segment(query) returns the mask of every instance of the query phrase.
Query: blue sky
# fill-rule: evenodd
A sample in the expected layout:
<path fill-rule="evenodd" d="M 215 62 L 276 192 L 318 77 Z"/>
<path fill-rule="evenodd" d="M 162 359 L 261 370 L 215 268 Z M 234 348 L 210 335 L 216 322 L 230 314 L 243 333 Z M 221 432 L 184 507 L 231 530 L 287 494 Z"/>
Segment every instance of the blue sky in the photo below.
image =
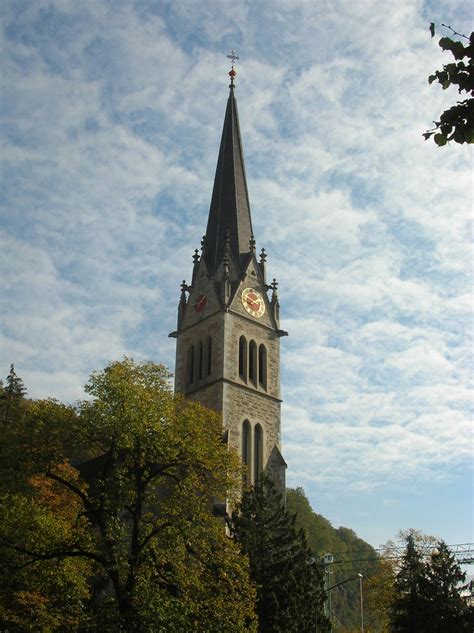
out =
<path fill-rule="evenodd" d="M 472 542 L 472 193 L 470 149 L 456 145 L 438 149 L 420 135 L 457 94 L 428 86 L 427 78 L 446 58 L 428 32 L 429 22 L 450 24 L 460 32 L 470 33 L 470 2 L 420 2 L 261 0 L 257 2 L 192 1 L 6 1 L 2 3 L 2 94 L 1 267 L 2 323 L 0 368 L 4 376 L 13 361 L 32 397 L 80 398 L 89 373 L 124 355 L 174 365 L 174 341 L 166 335 L 175 328 L 180 281 L 190 278 L 193 252 L 205 230 L 227 94 L 228 49 L 239 50 L 237 95 L 257 248 L 267 249 L 269 274 L 279 281 L 282 326 L 291 335 L 282 341 L 283 448 L 288 464 L 288 485 L 303 486 L 315 510 L 378 546 L 410 526 L 454 543 Z"/>

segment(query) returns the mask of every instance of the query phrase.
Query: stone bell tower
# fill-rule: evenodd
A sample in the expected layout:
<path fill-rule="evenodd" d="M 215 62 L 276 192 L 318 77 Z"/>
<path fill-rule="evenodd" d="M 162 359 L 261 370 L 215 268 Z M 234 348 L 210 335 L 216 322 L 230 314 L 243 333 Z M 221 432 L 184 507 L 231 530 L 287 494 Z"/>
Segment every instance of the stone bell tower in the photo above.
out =
<path fill-rule="evenodd" d="M 248 485 L 254 483 L 261 472 L 266 471 L 272 476 L 280 490 L 284 491 L 286 464 L 281 454 L 280 338 L 288 333 L 280 329 L 277 281 L 267 284 L 266 255 L 264 248 L 257 257 L 251 218 L 234 84 L 236 73 L 232 64 L 230 86 L 206 232 L 201 243 L 201 252 L 195 249 L 191 283 L 182 282 L 178 314 L 177 330 L 169 335 L 177 339 L 175 375 L 175 390 L 222 414 L 225 436 L 230 446 L 237 450 L 246 468 Z M 229 55 L 233 63 L 237 58 L 233 52 Z"/>

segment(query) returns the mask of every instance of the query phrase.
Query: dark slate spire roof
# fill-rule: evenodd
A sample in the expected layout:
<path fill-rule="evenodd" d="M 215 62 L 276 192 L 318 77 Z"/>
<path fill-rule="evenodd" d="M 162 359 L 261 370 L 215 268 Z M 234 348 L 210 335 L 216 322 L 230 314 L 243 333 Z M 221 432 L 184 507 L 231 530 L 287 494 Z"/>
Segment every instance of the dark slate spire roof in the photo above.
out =
<path fill-rule="evenodd" d="M 206 233 L 206 257 L 211 271 L 217 267 L 223 255 L 228 231 L 230 239 L 230 250 L 240 265 L 243 260 L 243 255 L 249 253 L 250 249 L 249 243 L 253 235 L 247 186 L 246 182 L 244 162 L 237 107 L 234 92 L 233 76 L 230 72 L 231 82 L 220 147 L 213 190 Z"/>

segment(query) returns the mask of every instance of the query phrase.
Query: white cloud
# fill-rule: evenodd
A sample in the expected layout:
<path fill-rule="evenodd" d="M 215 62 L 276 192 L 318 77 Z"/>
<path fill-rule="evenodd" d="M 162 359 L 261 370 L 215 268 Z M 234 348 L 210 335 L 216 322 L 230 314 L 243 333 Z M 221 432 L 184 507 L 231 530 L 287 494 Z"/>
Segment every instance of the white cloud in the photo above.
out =
<path fill-rule="evenodd" d="M 191 255 L 205 229 L 226 97 L 226 49 L 239 49 L 237 95 L 257 245 L 267 247 L 269 276 L 279 280 L 283 326 L 291 335 L 282 341 L 285 452 L 292 481 L 335 491 L 376 489 L 412 478 L 446 477 L 450 465 L 465 464 L 470 441 L 470 342 L 467 333 L 473 306 L 470 221 L 472 188 L 469 149 L 458 146 L 438 149 L 420 137 L 431 121 L 455 96 L 427 84 L 427 76 L 446 60 L 427 31 L 432 7 L 406 0 L 388 8 L 373 0 L 327 4 L 283 0 L 225 6 L 219 1 L 173 3 L 167 11 L 159 4 L 51 1 L 28 3 L 20 13 L 15 2 L 3 3 L 4 24 L 3 219 L 1 282 L 4 297 L 1 350 L 4 374 L 13 360 L 33 396 L 79 397 L 88 373 L 124 353 L 174 364 L 174 341 L 166 337 L 175 326 L 179 282 L 191 274 Z M 467 2 L 446 4 L 446 20 L 467 21 Z"/>

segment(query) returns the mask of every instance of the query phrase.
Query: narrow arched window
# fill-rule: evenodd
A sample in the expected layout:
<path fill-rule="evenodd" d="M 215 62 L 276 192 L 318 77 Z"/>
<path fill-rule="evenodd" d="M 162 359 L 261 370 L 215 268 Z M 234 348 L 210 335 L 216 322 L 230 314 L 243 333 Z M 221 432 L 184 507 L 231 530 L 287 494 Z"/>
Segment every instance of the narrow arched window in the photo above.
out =
<path fill-rule="evenodd" d="M 189 387 L 194 383 L 194 370 L 195 356 L 194 345 L 190 345 L 188 349 L 187 358 L 187 381 Z"/>
<path fill-rule="evenodd" d="M 245 420 L 242 426 L 242 463 L 245 468 L 245 484 L 250 486 L 251 480 L 251 475 L 250 471 L 251 465 L 251 427 L 249 421 Z"/>
<path fill-rule="evenodd" d="M 201 381 L 203 377 L 203 368 L 204 358 L 203 345 L 202 341 L 199 341 L 197 348 L 197 372 L 198 380 Z"/>
<path fill-rule="evenodd" d="M 246 381 L 247 377 L 247 342 L 245 337 L 241 336 L 239 340 L 239 375 L 241 379 Z"/>
<path fill-rule="evenodd" d="M 258 360 L 258 382 L 260 387 L 266 390 L 267 384 L 267 355 L 265 346 L 261 343 L 259 347 Z"/>
<path fill-rule="evenodd" d="M 207 376 L 211 376 L 212 366 L 212 341 L 211 337 L 208 337 L 207 340 L 206 344 L 207 354 L 207 363 L 206 372 Z"/>
<path fill-rule="evenodd" d="M 248 372 L 249 380 L 256 385 L 257 381 L 257 348 L 256 344 L 253 339 L 249 344 Z"/>
<path fill-rule="evenodd" d="M 258 423 L 254 430 L 254 478 L 256 483 L 258 478 L 262 472 L 263 466 L 263 434 L 262 427 Z"/>

